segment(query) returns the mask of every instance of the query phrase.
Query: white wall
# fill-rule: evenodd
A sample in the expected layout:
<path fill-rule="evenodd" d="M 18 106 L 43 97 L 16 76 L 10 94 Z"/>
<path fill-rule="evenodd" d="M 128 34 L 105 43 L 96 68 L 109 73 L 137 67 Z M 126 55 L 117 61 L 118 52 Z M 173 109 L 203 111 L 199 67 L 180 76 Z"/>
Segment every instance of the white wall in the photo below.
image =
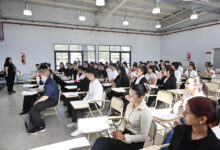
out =
<path fill-rule="evenodd" d="M 6 24 L 4 27 L 5 40 L 0 42 L 0 49 L 1 53 L 0 58 L 0 64 L 3 65 L 4 61 L 7 56 L 11 56 L 15 65 L 27 75 L 33 68 L 36 63 L 45 62 L 49 62 L 52 64 L 52 68 L 54 68 L 54 54 L 53 45 L 54 43 L 75 44 L 94 44 L 98 46 L 98 44 L 119 45 L 131 45 L 132 49 L 132 62 L 137 61 L 155 60 L 159 60 L 160 56 L 160 37 L 152 36 L 136 35 L 132 35 L 113 33 L 96 32 L 86 31 L 73 30 L 63 29 L 50 28 L 40 27 L 27 26 L 15 25 L 10 25 Z M 25 52 L 27 59 L 27 64 L 22 66 L 21 62 L 21 58 L 20 52 Z"/>
<path fill-rule="evenodd" d="M 34 69 L 34 64 L 42 62 L 49 62 L 52 64 L 52 68 L 54 68 L 54 54 L 53 45 L 54 43 L 73 44 L 94 44 L 98 47 L 98 44 L 115 45 L 130 45 L 132 48 L 132 62 L 137 61 L 155 60 L 159 60 L 160 56 L 160 37 L 154 36 L 138 35 L 134 35 L 102 32 L 86 31 L 63 29 L 40 27 L 29 26 L 13 25 L 5 24 L 4 27 L 5 40 L 0 42 L 0 49 L 1 53 L 0 57 L 1 71 L 3 68 L 4 61 L 7 56 L 12 57 L 14 64 L 21 70 L 25 73 L 26 78 L 30 71 Z M 24 3 L 20 3 L 8 1 L 2 1 L 1 10 L 2 8 L 2 15 L 5 17 L 9 17 L 23 19 L 30 19 L 39 20 L 54 21 L 66 23 L 79 24 L 78 17 L 79 11 L 66 10 L 61 8 L 54 8 L 45 6 L 33 5 L 28 6 L 33 10 L 33 16 L 29 17 L 23 16 L 22 13 L 24 7 Z M 149 29 L 154 26 L 154 22 L 149 21 L 145 21 L 138 19 L 132 19 L 130 28 L 136 26 L 137 29 Z M 122 17 L 113 16 L 106 20 L 108 27 L 123 27 L 120 21 Z M 94 15 L 87 12 L 87 21 L 82 24 L 89 25 L 94 25 Z M 21 58 L 20 52 L 26 52 L 27 64 L 25 65 L 21 64 Z M 131 25 L 133 21 L 135 24 Z"/>
<path fill-rule="evenodd" d="M 193 62 L 194 61 L 196 65 L 200 67 L 204 67 L 204 63 L 209 60 L 210 61 L 211 57 L 209 58 L 206 53 L 206 51 L 211 51 L 213 54 L 213 48 L 220 48 L 220 25 L 215 25 L 217 26 L 213 26 L 199 29 L 195 30 L 177 33 L 166 36 L 162 36 L 161 41 L 161 49 L 160 53 L 161 59 L 175 61 L 180 61 L 184 63 L 184 66 L 188 64 L 186 57 L 188 52 L 190 52 L 192 57 L 191 57 Z"/>

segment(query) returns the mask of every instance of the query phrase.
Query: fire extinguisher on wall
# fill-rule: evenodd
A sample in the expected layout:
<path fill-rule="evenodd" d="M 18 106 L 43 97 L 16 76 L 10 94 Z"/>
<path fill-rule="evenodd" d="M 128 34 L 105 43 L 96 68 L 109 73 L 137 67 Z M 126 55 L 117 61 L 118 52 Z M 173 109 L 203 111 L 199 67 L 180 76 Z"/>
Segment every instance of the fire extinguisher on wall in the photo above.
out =
<path fill-rule="evenodd" d="M 24 52 L 21 52 L 21 58 L 22 64 L 26 64 L 26 56 Z"/>
<path fill-rule="evenodd" d="M 191 59 L 191 53 L 189 51 L 187 54 L 187 61 L 190 61 Z"/>

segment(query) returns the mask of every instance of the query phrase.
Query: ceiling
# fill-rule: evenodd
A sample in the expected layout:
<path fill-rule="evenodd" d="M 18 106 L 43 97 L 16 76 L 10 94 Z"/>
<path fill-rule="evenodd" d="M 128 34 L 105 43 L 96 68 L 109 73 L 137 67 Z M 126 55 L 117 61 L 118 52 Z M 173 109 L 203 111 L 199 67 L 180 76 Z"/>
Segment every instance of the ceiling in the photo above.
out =
<path fill-rule="evenodd" d="M 155 22 L 159 19 L 162 26 L 162 28 L 157 31 L 164 32 L 175 30 L 182 28 L 193 26 L 206 23 L 212 22 L 220 19 L 220 0 L 158 0 L 158 4 L 161 9 L 161 14 L 157 15 L 152 14 L 152 10 L 155 5 L 155 0 L 106 0 L 106 5 L 103 7 L 99 7 L 95 5 L 95 0 L 28 0 L 28 3 L 47 6 L 52 7 L 59 7 L 65 9 L 74 9 L 79 10 L 83 9 L 85 11 L 93 12 L 96 16 L 96 25 L 98 26 L 106 19 L 111 15 L 114 16 L 125 16 L 125 11 L 127 17 L 132 18 L 137 18 L 147 20 L 154 20 Z M 199 19 L 193 21 L 189 19 L 190 16 L 193 10 L 196 10 L 199 15 Z M 27 0 L 9 0 L 8 1 L 24 2 Z"/>

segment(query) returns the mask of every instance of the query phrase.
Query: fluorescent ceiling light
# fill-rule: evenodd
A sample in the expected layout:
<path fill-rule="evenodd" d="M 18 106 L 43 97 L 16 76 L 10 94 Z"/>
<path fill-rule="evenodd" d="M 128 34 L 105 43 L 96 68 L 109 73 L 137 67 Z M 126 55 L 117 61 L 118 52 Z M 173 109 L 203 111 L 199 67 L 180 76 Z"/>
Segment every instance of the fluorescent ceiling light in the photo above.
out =
<path fill-rule="evenodd" d="M 124 27 L 125 26 L 129 25 L 129 21 L 128 20 L 124 20 L 123 23 Z"/>
<path fill-rule="evenodd" d="M 198 18 L 198 13 L 197 15 L 194 11 L 192 15 L 191 13 L 190 19 L 193 20 L 199 19 Z"/>
<path fill-rule="evenodd" d="M 99 6 L 104 6 L 105 4 L 105 0 L 96 0 L 96 5 Z"/>
<path fill-rule="evenodd" d="M 159 14 L 160 12 L 160 7 L 157 6 L 153 8 L 152 13 L 155 14 Z"/>
<path fill-rule="evenodd" d="M 79 21 L 83 21 L 82 22 L 86 20 L 86 17 L 84 15 L 80 15 L 79 17 Z"/>
<path fill-rule="evenodd" d="M 25 9 L 23 11 L 23 15 L 28 16 L 32 16 L 32 11 L 28 8 L 28 4 L 26 2 L 25 7 Z"/>
<path fill-rule="evenodd" d="M 158 24 L 154 27 L 156 27 L 156 29 L 160 29 L 161 27 L 161 25 L 159 21 L 158 20 Z"/>

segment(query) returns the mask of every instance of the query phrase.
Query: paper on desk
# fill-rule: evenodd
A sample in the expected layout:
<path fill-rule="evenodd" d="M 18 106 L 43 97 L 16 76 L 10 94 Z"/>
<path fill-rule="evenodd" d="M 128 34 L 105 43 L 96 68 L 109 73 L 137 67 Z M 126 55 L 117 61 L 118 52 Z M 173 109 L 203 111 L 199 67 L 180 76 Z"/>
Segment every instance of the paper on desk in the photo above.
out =
<path fill-rule="evenodd" d="M 65 83 L 74 83 L 74 81 L 72 80 L 68 81 L 65 81 Z"/>
<path fill-rule="evenodd" d="M 169 108 L 167 109 L 155 109 L 151 110 L 151 112 L 152 116 L 153 116 L 159 119 L 164 120 L 170 120 L 175 119 L 176 115 L 175 115 L 169 112 L 172 110 Z"/>
<path fill-rule="evenodd" d="M 33 95 L 37 94 L 37 91 L 23 91 L 21 94 L 25 96 L 28 95 Z"/>
<path fill-rule="evenodd" d="M 78 126 L 80 131 L 84 133 L 90 133 L 97 132 L 105 130 L 109 128 L 108 120 L 107 116 L 102 116 L 104 117 L 96 117 L 90 118 L 78 119 Z"/>
<path fill-rule="evenodd" d="M 77 89 L 77 86 L 65 86 L 65 88 L 70 89 Z"/>
<path fill-rule="evenodd" d="M 78 92 L 66 92 L 62 93 L 65 97 L 77 97 L 78 96 Z"/>
<path fill-rule="evenodd" d="M 37 84 L 24 84 L 23 87 L 25 88 L 29 88 L 37 86 Z"/>
<path fill-rule="evenodd" d="M 112 88 L 113 91 L 118 92 L 126 92 L 124 88 Z"/>
<path fill-rule="evenodd" d="M 101 85 L 106 86 L 112 86 L 112 83 L 104 83 Z"/>

